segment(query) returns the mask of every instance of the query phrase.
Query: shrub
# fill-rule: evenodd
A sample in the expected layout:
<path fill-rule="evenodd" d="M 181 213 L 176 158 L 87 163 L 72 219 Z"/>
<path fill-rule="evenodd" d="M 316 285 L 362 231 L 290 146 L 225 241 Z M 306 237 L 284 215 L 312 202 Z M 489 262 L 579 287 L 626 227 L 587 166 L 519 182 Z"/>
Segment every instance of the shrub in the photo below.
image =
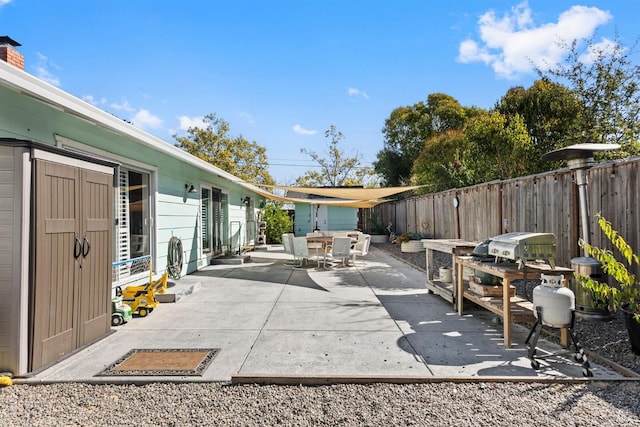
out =
<path fill-rule="evenodd" d="M 640 322 L 640 305 L 639 288 L 640 284 L 636 276 L 628 271 L 632 265 L 640 266 L 640 257 L 624 239 L 612 227 L 611 223 L 598 213 L 597 218 L 598 224 L 606 236 L 626 261 L 626 264 L 618 261 L 611 250 L 599 248 L 588 244 L 581 240 L 579 245 L 584 248 L 588 254 L 598 260 L 602 265 L 602 270 L 617 282 L 619 286 L 611 286 L 606 283 L 601 283 L 587 276 L 579 275 L 577 277 L 584 289 L 589 290 L 594 297 L 594 301 L 603 301 L 607 309 L 614 312 L 621 308 L 631 313 L 636 321 Z"/>
<path fill-rule="evenodd" d="M 283 203 L 275 201 L 267 201 L 263 210 L 262 220 L 266 222 L 266 229 L 265 231 L 267 243 L 282 243 L 282 234 L 290 232 L 292 227 L 291 219 L 286 211 L 282 210 Z"/>

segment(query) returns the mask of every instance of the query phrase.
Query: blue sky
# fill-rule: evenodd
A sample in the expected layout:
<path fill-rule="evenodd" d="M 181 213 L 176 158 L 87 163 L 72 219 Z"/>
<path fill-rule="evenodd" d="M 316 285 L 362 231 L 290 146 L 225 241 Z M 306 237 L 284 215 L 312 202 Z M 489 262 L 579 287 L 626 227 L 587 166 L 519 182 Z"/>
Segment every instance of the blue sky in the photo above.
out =
<path fill-rule="evenodd" d="M 332 124 L 345 135 L 340 147 L 348 155 L 360 155 L 364 166 L 373 162 L 384 141 L 381 130 L 392 109 L 425 100 L 428 94 L 440 92 L 453 96 L 463 105 L 491 108 L 511 86 L 529 86 L 535 78 L 531 64 L 555 63 L 562 56 L 555 41 L 591 37 L 598 43 L 613 39 L 616 31 L 625 45 L 632 46 L 639 36 L 640 0 L 585 1 L 543 0 L 515 1 L 367 0 L 213 1 L 120 0 L 104 1 L 82 0 L 0 0 L 0 35 L 7 35 L 23 45 L 17 49 L 25 56 L 25 70 L 173 144 L 173 134 L 183 135 L 188 126 L 196 125 L 205 114 L 213 113 L 230 123 L 232 137 L 240 135 L 267 148 L 271 174 L 279 184 L 290 184 L 314 164 L 300 152 L 301 148 L 324 154 L 328 141 L 323 134 Z"/>

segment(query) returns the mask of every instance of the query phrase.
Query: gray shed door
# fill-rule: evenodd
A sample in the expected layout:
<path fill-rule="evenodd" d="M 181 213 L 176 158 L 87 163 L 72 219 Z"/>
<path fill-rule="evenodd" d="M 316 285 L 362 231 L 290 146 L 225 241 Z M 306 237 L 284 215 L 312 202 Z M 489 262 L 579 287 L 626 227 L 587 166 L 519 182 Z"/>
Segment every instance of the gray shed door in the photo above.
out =
<path fill-rule="evenodd" d="M 113 201 L 112 176 L 75 167 L 41 160 L 36 160 L 35 213 L 32 308 L 31 313 L 32 334 L 31 370 L 35 370 L 91 341 L 107 334 L 110 328 L 111 269 L 112 247 Z"/>

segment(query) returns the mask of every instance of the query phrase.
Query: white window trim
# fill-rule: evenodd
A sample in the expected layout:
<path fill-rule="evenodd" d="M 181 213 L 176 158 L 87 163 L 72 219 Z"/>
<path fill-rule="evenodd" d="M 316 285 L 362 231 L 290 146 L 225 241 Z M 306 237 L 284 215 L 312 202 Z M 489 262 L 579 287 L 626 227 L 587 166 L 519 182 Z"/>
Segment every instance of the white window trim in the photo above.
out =
<path fill-rule="evenodd" d="M 199 198 L 200 204 L 199 202 L 198 212 L 199 218 L 202 218 L 202 189 L 205 188 L 211 190 L 215 188 L 220 191 L 222 195 L 227 195 L 227 201 L 229 198 L 230 191 L 228 187 L 222 186 L 218 184 L 214 184 L 208 181 L 199 181 Z M 198 237 L 199 241 L 198 246 L 199 254 L 199 258 L 205 260 L 208 264 L 211 259 L 216 257 L 212 251 L 208 253 L 204 251 L 203 247 L 201 242 L 204 231 L 202 222 L 200 220 L 199 231 L 199 235 Z M 225 227 L 229 232 L 228 226 L 223 223 L 222 226 L 223 230 L 221 230 L 224 235 L 225 232 Z M 224 241 L 223 243 L 223 247 L 226 246 Z"/>

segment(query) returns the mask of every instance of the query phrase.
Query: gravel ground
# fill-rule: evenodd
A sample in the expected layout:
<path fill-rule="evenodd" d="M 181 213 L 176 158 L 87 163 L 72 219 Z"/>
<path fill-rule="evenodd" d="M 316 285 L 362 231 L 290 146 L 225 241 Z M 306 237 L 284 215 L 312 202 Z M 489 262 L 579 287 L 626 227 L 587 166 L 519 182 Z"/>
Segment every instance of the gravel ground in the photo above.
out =
<path fill-rule="evenodd" d="M 228 386 L 214 383 L 186 384 L 157 383 L 142 386 L 114 385 L 63 384 L 30 386 L 13 386 L 0 389 L 0 424 L 4 426 L 136 425 L 181 426 L 185 425 L 238 426 L 306 426 L 329 425 L 354 426 L 444 426 L 448 425 L 481 426 L 640 426 L 640 409 L 637 403 L 640 382 L 607 383 L 593 382 L 582 384 L 469 383 L 439 383 L 408 385 L 379 384 L 365 385 L 343 385 L 308 387 L 294 386 Z"/>
<path fill-rule="evenodd" d="M 435 426 L 458 425 L 481 426 L 640 426 L 640 381 L 590 382 L 576 383 L 435 383 L 402 385 L 392 384 L 305 386 L 230 385 L 217 383 L 157 383 L 139 386 L 131 385 L 96 385 L 72 383 L 44 385 L 16 385 L 0 388 L 0 425 L 23 426 L 102 426 L 127 424 L 169 426 L 187 425 L 252 426 L 284 425 L 289 426 L 341 425 L 348 426 Z M 625 328 L 617 319 L 611 322 L 579 322 L 578 332 L 586 347 L 597 353 L 638 372 L 638 357 L 631 354 Z M 424 254 L 402 254 L 397 245 L 383 245 L 385 249 L 408 262 L 424 269 Z"/>
<path fill-rule="evenodd" d="M 640 357 L 632 352 L 624 319 L 620 312 L 610 320 L 587 320 L 577 317 L 574 327 L 574 332 L 584 348 L 591 351 L 599 356 L 622 366 L 640 375 Z M 426 268 L 424 252 L 414 253 L 402 253 L 398 244 L 375 244 L 377 248 L 385 250 L 398 258 L 423 270 Z M 435 268 L 451 265 L 451 256 L 435 252 L 434 257 Z M 526 287 L 531 288 L 531 284 Z"/>

